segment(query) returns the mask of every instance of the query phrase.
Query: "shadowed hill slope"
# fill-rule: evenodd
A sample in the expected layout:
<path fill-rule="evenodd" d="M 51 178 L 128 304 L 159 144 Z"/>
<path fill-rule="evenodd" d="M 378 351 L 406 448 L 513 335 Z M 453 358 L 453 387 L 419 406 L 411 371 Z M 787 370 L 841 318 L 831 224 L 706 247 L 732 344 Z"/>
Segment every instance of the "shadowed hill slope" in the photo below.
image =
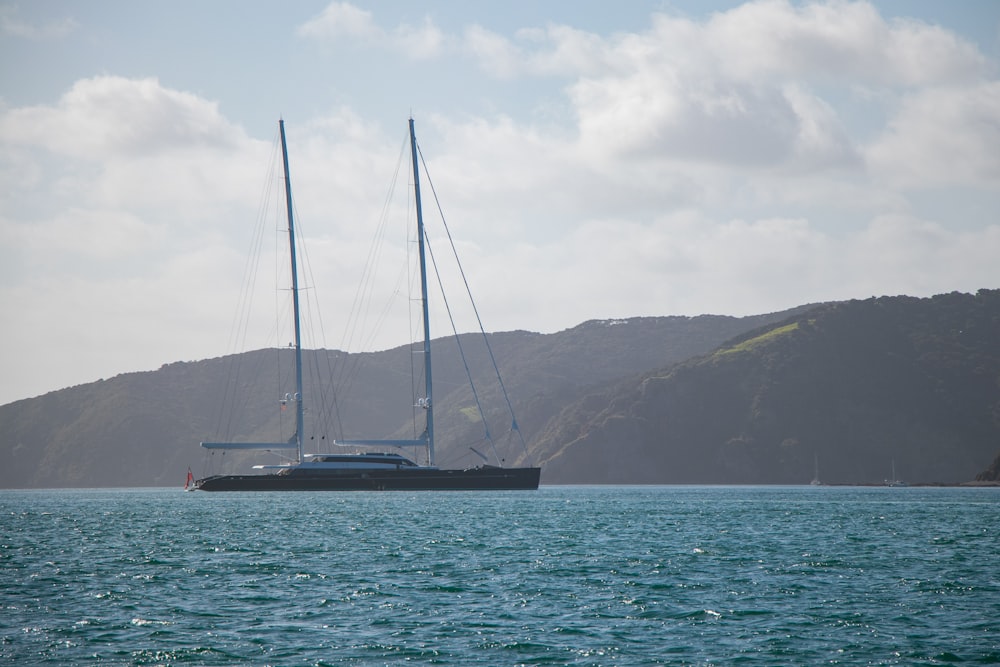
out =
<path fill-rule="evenodd" d="M 878 483 L 893 474 L 914 483 L 970 481 L 987 466 L 1000 448 L 1000 290 L 981 290 L 975 295 L 952 293 L 927 299 L 888 297 L 823 305 L 733 339 L 714 352 L 616 385 L 566 407 L 535 443 L 547 483 L 808 483 L 818 463 L 820 480 L 830 483 Z"/>

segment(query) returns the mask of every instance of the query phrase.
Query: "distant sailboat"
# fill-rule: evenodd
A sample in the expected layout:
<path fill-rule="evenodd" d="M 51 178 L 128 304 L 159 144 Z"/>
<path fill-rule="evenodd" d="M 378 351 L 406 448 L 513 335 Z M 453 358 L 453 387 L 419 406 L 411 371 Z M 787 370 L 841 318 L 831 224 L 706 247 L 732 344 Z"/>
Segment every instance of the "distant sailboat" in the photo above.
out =
<path fill-rule="evenodd" d="M 263 474 L 227 474 L 210 476 L 194 482 L 193 488 L 204 491 L 396 490 L 532 490 L 539 486 L 540 467 L 511 468 L 486 464 L 464 469 L 440 469 L 434 463 L 434 436 L 431 344 L 428 310 L 427 275 L 418 171 L 418 156 L 413 119 L 409 120 L 409 132 L 413 171 L 421 286 L 425 395 L 416 402 L 425 415 L 424 430 L 418 438 L 409 440 L 349 440 L 336 443 L 348 446 L 375 446 L 386 448 L 425 447 L 428 454 L 428 465 L 420 465 L 399 454 L 381 451 L 356 454 L 317 455 L 304 453 L 303 445 L 305 422 L 298 280 L 294 225 L 287 148 L 283 121 L 279 122 L 285 189 L 292 284 L 296 394 L 286 396 L 281 406 L 291 402 L 295 410 L 295 433 L 286 442 L 202 442 L 202 448 L 213 449 L 291 451 L 295 458 L 288 463 L 253 466 Z"/>
<path fill-rule="evenodd" d="M 818 454 L 814 454 L 814 476 L 810 483 L 811 485 L 816 486 L 823 485 L 819 477 L 818 458 Z"/>
<path fill-rule="evenodd" d="M 891 478 L 884 480 L 885 486 L 894 487 L 904 487 L 908 485 L 897 478 L 896 473 L 895 465 L 895 461 L 893 458 L 891 465 Z"/>

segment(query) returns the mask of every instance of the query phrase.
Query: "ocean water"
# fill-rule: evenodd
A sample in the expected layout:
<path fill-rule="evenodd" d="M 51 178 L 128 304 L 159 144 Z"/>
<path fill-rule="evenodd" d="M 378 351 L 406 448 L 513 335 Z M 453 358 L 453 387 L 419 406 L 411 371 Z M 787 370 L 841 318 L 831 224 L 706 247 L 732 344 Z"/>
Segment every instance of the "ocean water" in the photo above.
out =
<path fill-rule="evenodd" d="M 39 491 L 0 491 L 0 663 L 15 665 L 821 665 L 976 665 L 1000 663 L 1000 489 L 788 487 L 544 487 L 537 492 L 203 494 L 170 489 Z"/>

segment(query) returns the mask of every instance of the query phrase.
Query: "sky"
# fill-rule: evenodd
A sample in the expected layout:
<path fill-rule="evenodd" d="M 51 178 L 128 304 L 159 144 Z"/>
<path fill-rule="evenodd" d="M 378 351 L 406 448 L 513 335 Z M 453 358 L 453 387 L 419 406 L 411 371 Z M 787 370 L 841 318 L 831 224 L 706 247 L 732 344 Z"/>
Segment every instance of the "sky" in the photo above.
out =
<path fill-rule="evenodd" d="M 487 329 L 556 332 L 589 320 L 645 316 L 766 313 L 815 302 L 904 294 L 914 296 L 1000 287 L 1000 4 L 992 0 L 833 2 L 552 1 L 462 2 L 160 2 L 124 0 L 0 2 L 0 404 L 123 373 L 226 355 L 248 247 L 279 118 L 286 120 L 296 209 L 310 254 L 310 288 L 325 320 L 323 347 L 351 349 L 338 335 L 338 317 L 347 312 L 411 115 Z M 405 343 L 388 333 L 373 341 L 375 348 Z"/>

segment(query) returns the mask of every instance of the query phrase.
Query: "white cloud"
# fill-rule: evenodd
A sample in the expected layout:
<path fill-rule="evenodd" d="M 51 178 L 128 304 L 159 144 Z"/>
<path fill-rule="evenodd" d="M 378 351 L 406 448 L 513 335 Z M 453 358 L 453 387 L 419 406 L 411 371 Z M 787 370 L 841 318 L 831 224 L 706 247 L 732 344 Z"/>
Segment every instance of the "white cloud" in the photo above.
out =
<path fill-rule="evenodd" d="M 482 68 L 492 75 L 498 78 L 510 78 L 520 73 L 523 68 L 522 62 L 524 57 L 518 48 L 508 39 L 479 25 L 472 25 L 465 29 L 463 37 L 463 46 L 464 50 L 478 60 Z"/>
<path fill-rule="evenodd" d="M 550 25 L 546 30 L 546 35 L 554 46 L 550 51 L 532 55 L 533 69 L 536 73 L 545 74 L 571 73 L 585 71 L 593 71 L 597 68 L 603 67 L 603 63 L 608 56 L 608 47 L 605 40 L 594 34 L 562 25 Z M 618 40 L 612 37 L 612 43 Z"/>
<path fill-rule="evenodd" d="M 347 40 L 387 46 L 411 58 L 419 60 L 434 58 L 443 54 L 446 49 L 446 36 L 427 16 L 420 25 L 400 24 L 390 29 L 385 29 L 377 24 L 372 13 L 345 2 L 333 2 L 318 15 L 298 27 L 298 35 L 312 39 L 335 42 Z"/>
<path fill-rule="evenodd" d="M 514 329 L 525 321 L 549 323 L 542 328 L 552 330 L 577 323 L 582 302 L 594 317 L 625 317 L 643 315 L 719 313 L 745 315 L 774 311 L 806 303 L 899 294 L 925 296 L 951 290 L 971 291 L 996 285 L 997 273 L 991 260 L 1000 250 L 1000 225 L 957 233 L 940 224 L 895 215 L 877 218 L 857 233 L 836 235 L 821 231 L 805 219 L 714 220 L 695 213 L 680 212 L 643 224 L 630 219 L 607 219 L 588 223 L 560 241 L 540 246 L 524 246 L 513 253 L 506 275 L 501 266 L 491 266 L 488 276 L 506 276 L 503 281 L 480 280 L 489 294 L 483 312 L 502 314 L 500 323 L 491 318 L 490 325 Z M 591 267 L 590 271 L 579 271 L 580 265 Z"/>
<path fill-rule="evenodd" d="M 901 294 L 924 295 L 954 290 L 971 292 L 983 287 L 997 288 L 998 274 L 990 259 L 1000 253 L 1000 225 L 992 225 L 979 229 L 964 231 L 952 229 L 942 223 L 899 214 L 877 216 L 863 232 L 853 237 L 845 255 L 841 260 L 847 285 L 857 295 Z M 942 279 L 945 275 L 950 289 L 944 289 Z"/>
<path fill-rule="evenodd" d="M 671 76 L 661 77 L 654 71 L 646 70 L 629 77 L 582 82 L 573 88 L 573 99 L 580 115 L 580 127 L 584 140 L 605 143 L 604 149 L 630 156 L 679 160 L 701 160 L 731 164 L 772 165 L 787 159 L 794 149 L 800 120 L 794 107 L 780 90 L 705 81 L 697 83 L 676 81 Z"/>
<path fill-rule="evenodd" d="M 1000 231 L 995 215 L 1000 177 L 1000 89 L 988 59 L 949 31 L 910 21 L 887 21 L 866 3 L 754 2 L 698 21 L 658 14 L 643 31 L 601 35 L 554 23 L 501 35 L 488 25 L 471 25 L 452 35 L 431 21 L 380 25 L 370 12 L 337 2 L 297 29 L 299 36 L 395 54 L 401 48 L 419 58 L 465 57 L 515 97 L 537 93 L 572 110 L 545 120 L 506 99 L 489 98 L 491 117 L 452 99 L 417 118 L 424 151 L 488 328 L 554 331 L 594 317 L 704 313 L 751 314 L 817 301 L 893 293 L 926 294 L 997 286 Z M 222 353 L 243 257 L 268 160 L 268 142 L 248 136 L 213 100 L 145 78 L 102 76 L 77 80 L 55 103 L 0 107 L 0 245 L 0 308 L 23 316 L 3 334 L 7 350 L 44 345 L 54 373 L 73 367 L 72 382 Z M 329 317 L 327 345 L 339 345 L 340 315 L 349 310 L 400 145 L 401 125 L 387 136 L 368 108 L 316 104 L 325 111 L 288 127 L 296 207 L 313 271 L 308 278 Z M 1 361 L 0 376 L 42 382 L 34 369 L 13 354 Z M 974 189 L 979 215 L 958 225 L 949 204 Z M 445 83 L 466 95 L 464 62 Z M 14 397 L 54 387 L 19 381 Z M 865 112 L 863 131 L 853 116 Z M 374 345 L 400 343 L 386 336 Z M 434 209 L 426 189 L 425 211 Z"/>
<path fill-rule="evenodd" d="M 79 23 L 71 17 L 67 17 L 42 24 L 36 24 L 19 18 L 16 6 L 0 7 L 0 33 L 14 37 L 35 40 L 50 40 L 62 38 L 79 29 Z"/>
<path fill-rule="evenodd" d="M 974 45 L 941 28 L 910 20 L 885 20 L 871 4 L 860 2 L 810 3 L 799 7 L 784 0 L 761 0 L 716 14 L 704 22 L 655 14 L 649 31 L 604 37 L 561 26 L 519 31 L 514 41 L 476 26 L 466 30 L 465 46 L 487 72 L 504 79 L 526 74 L 564 76 L 585 151 L 592 156 L 617 155 L 624 159 L 690 161 L 797 171 L 861 168 L 867 155 L 876 171 L 899 170 L 893 180 L 948 183 L 970 180 L 987 184 L 995 178 L 996 132 L 988 119 L 995 117 L 993 83 L 988 78 L 996 69 Z M 891 121 L 886 134 L 867 147 L 867 137 L 850 136 L 839 110 L 854 100 L 879 104 Z M 960 154 L 972 157 L 955 173 L 948 167 Z"/>
<path fill-rule="evenodd" d="M 900 80 L 905 84 L 913 86 L 952 84 L 960 82 L 972 83 L 982 77 L 995 74 L 995 68 L 973 44 L 938 26 L 932 26 L 913 20 L 900 19 L 893 22 L 884 56 L 885 70 L 885 82 L 891 84 Z"/>
<path fill-rule="evenodd" d="M 971 185 L 1000 191 L 1000 80 L 970 85 L 929 88 L 905 97 L 886 131 L 869 149 L 869 159 L 878 176 L 895 185 L 904 188 L 926 186 Z"/>
<path fill-rule="evenodd" d="M 207 350 L 192 333 L 190 311 L 204 310 L 206 327 L 216 326 L 232 309 L 220 302 L 226 285 L 239 277 L 218 277 L 210 265 L 227 265 L 221 234 L 253 216 L 254 194 L 264 169 L 261 146 L 220 116 L 216 105 L 194 95 L 163 87 L 155 79 L 98 78 L 79 80 L 55 105 L 16 108 L 0 112 L 0 159 L 5 171 L 30 173 L 16 189 L 0 189 L 0 205 L 6 213 L 0 221 L 0 269 L 5 279 L 0 298 L 3 310 L 22 314 L 6 334 L 13 350 L 39 345 L 52 369 L 70 368 L 79 380 L 184 358 L 204 355 Z M 192 267 L 201 256 L 201 274 L 178 272 L 176 267 Z M 199 298 L 185 307 L 178 304 L 180 293 Z M 207 294 L 203 287 L 214 279 L 220 293 Z M 32 375 L 32 382 L 46 382 L 48 375 Z"/>
<path fill-rule="evenodd" d="M 86 158 L 111 154 L 141 156 L 197 146 L 229 147 L 245 139 L 243 133 L 223 119 L 216 104 L 187 93 L 163 87 L 153 78 L 135 80 L 114 76 L 100 76 L 77 81 L 55 107 L 41 106 L 13 109 L 0 116 L 0 140 L 6 144 L 42 147 L 55 154 Z"/>
<path fill-rule="evenodd" d="M 298 30 L 299 34 L 306 37 L 323 39 L 344 37 L 359 38 L 381 37 L 384 33 L 375 23 L 371 12 L 359 8 L 347 2 L 334 2 L 329 5 L 318 15 L 300 26 Z"/>
<path fill-rule="evenodd" d="M 916 21 L 885 21 L 871 3 L 836 0 L 826 3 L 813 2 L 796 6 L 785 0 L 758 0 L 715 15 L 705 26 L 704 35 L 709 51 L 717 56 L 719 65 L 726 74 L 738 79 L 759 81 L 763 78 L 849 79 L 888 85 L 923 85 L 973 77 L 985 70 L 987 62 L 974 46 L 943 29 Z"/>
<path fill-rule="evenodd" d="M 445 49 L 445 34 L 428 18 L 426 18 L 420 26 L 402 25 L 396 28 L 393 35 L 399 49 L 417 59 L 429 59 L 441 55 Z"/>
<path fill-rule="evenodd" d="M 860 166 L 862 158 L 832 106 L 821 98 L 806 91 L 793 84 L 789 84 L 783 89 L 784 96 L 795 115 L 797 132 L 794 143 L 792 161 L 796 168 L 810 170 L 816 169 L 821 170 L 828 167 L 855 167 Z"/>

